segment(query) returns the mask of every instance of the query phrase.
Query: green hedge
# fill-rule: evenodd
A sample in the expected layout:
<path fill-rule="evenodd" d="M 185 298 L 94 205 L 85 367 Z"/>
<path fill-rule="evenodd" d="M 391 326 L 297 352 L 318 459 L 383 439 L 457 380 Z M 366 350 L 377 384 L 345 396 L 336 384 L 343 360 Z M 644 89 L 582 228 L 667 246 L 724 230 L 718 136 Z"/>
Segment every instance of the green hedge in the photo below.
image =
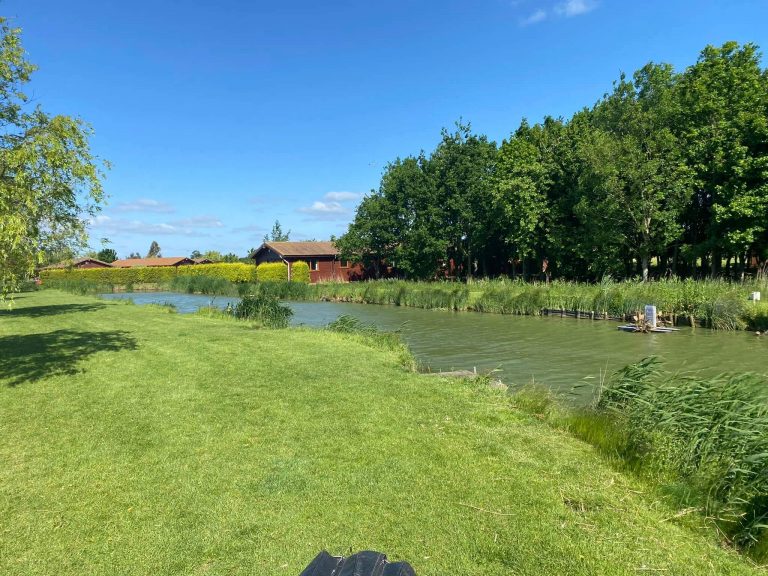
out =
<path fill-rule="evenodd" d="M 258 266 L 256 272 L 256 278 L 258 282 L 288 282 L 288 268 L 283 262 L 275 262 L 273 263 L 263 263 Z M 291 282 L 310 283 L 310 276 L 309 266 L 306 262 L 298 261 L 291 264 Z"/>
<path fill-rule="evenodd" d="M 178 276 L 206 276 L 224 279 L 236 283 L 254 282 L 256 275 L 256 267 L 250 264 L 238 263 L 222 263 L 169 267 L 104 268 L 82 269 L 58 269 L 41 271 L 40 277 L 44 284 L 47 280 L 52 282 L 61 281 L 84 280 L 102 284 L 122 285 L 144 283 L 157 283 L 168 282 Z"/>
<path fill-rule="evenodd" d="M 256 271 L 256 278 L 258 282 L 284 282 L 288 280 L 288 268 L 283 262 L 276 262 L 274 263 L 263 263 L 257 266 Z"/>
<path fill-rule="evenodd" d="M 40 272 L 40 277 L 43 282 L 81 281 L 83 280 L 97 284 L 124 285 L 146 283 L 167 283 L 180 276 L 203 276 L 222 279 L 233 283 L 270 282 L 287 282 L 287 265 L 280 263 L 263 263 L 257 267 L 251 264 L 237 263 L 228 263 L 193 265 L 174 267 L 99 268 L 87 269 L 60 269 L 44 270 Z M 295 262 L 292 266 L 292 281 L 306 283 L 310 282 L 309 265 L 305 262 Z"/>
<path fill-rule="evenodd" d="M 216 264 L 211 264 L 182 266 L 178 267 L 178 275 L 191 276 L 205 276 L 223 279 L 235 283 L 246 283 L 256 281 L 256 266 L 252 264 L 238 263 L 220 263 Z"/>
<path fill-rule="evenodd" d="M 291 281 L 294 282 L 310 283 L 310 269 L 308 263 L 302 261 L 298 261 L 292 264 L 291 271 Z"/>

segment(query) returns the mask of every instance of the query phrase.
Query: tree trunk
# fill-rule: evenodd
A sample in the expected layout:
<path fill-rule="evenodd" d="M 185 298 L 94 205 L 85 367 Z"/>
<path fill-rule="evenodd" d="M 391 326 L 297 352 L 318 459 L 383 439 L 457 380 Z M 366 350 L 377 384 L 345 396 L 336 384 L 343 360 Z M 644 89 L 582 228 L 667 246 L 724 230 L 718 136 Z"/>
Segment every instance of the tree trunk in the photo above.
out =
<path fill-rule="evenodd" d="M 647 282 L 649 278 L 649 259 L 650 261 L 649 255 L 645 254 L 641 256 L 642 268 L 642 274 L 643 282 Z"/>
<path fill-rule="evenodd" d="M 745 279 L 746 267 L 747 259 L 748 261 L 749 250 L 747 250 L 741 255 L 739 255 L 739 271 L 740 281 L 743 283 Z"/>

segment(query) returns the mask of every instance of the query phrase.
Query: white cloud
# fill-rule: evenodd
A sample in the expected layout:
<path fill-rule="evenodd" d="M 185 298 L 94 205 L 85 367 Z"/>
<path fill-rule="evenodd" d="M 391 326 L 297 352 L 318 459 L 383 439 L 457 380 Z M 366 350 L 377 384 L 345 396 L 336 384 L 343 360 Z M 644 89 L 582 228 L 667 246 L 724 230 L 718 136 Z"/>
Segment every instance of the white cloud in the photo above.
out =
<path fill-rule="evenodd" d="M 329 215 L 333 214 L 337 215 L 342 214 L 346 214 L 350 211 L 338 202 L 332 201 L 330 202 L 316 201 L 309 207 L 303 207 L 298 209 L 299 212 L 318 215 Z"/>
<path fill-rule="evenodd" d="M 364 194 L 355 192 L 341 191 L 333 191 L 325 194 L 324 199 L 333 202 L 339 202 L 359 200 L 364 196 Z"/>
<path fill-rule="evenodd" d="M 297 211 L 311 216 L 310 220 L 336 221 L 337 220 L 349 220 L 351 217 L 351 209 L 344 206 L 338 202 L 331 202 L 315 201 L 310 207 L 300 207 Z"/>
<path fill-rule="evenodd" d="M 596 8 L 598 3 L 596 0 L 567 0 L 555 6 L 555 10 L 558 15 L 566 17 L 573 17 L 588 13 Z"/>
<path fill-rule="evenodd" d="M 90 220 L 90 226 L 106 234 L 118 236 L 131 234 L 148 235 L 172 235 L 202 237 L 210 235 L 200 230 L 205 229 L 223 227 L 222 223 L 216 218 L 208 216 L 196 217 L 169 222 L 162 222 L 158 223 L 112 217 L 105 215 L 98 215 Z"/>
<path fill-rule="evenodd" d="M 132 202 L 124 202 L 116 205 L 114 210 L 121 212 L 142 212 L 165 213 L 175 212 L 174 207 L 169 204 L 161 202 L 156 200 L 143 198 L 145 199 L 138 199 Z"/>
<path fill-rule="evenodd" d="M 521 26 L 526 26 L 538 23 L 544 21 L 547 17 L 547 13 L 544 9 L 539 9 L 520 21 Z"/>

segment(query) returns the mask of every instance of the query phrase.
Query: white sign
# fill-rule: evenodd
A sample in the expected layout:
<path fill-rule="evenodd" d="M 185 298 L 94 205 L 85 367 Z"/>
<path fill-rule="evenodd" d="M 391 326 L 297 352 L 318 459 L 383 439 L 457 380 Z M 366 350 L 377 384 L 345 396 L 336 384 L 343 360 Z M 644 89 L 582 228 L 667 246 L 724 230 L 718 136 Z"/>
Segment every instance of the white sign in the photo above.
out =
<path fill-rule="evenodd" d="M 656 306 L 650 305 L 645 305 L 645 324 L 653 328 L 657 328 L 657 311 Z"/>
<path fill-rule="evenodd" d="M 748 299 L 754 301 L 760 301 L 761 299 L 761 294 L 758 290 L 757 292 L 753 292 L 749 295 Z"/>

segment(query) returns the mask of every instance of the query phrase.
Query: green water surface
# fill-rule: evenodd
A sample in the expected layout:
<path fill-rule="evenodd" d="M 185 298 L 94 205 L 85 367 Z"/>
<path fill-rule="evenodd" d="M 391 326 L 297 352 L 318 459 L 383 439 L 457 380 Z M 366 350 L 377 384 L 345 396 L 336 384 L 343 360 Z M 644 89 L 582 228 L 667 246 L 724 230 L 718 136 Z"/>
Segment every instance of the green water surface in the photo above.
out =
<path fill-rule="evenodd" d="M 295 314 L 292 321 L 293 325 L 323 326 L 343 314 L 352 315 L 383 330 L 399 330 L 423 368 L 431 370 L 497 370 L 497 377 L 511 386 L 521 386 L 534 381 L 579 400 L 590 398 L 602 375 L 651 355 L 659 356 L 669 370 L 696 371 L 712 374 L 728 371 L 750 371 L 768 373 L 768 337 L 758 337 L 750 332 L 720 332 L 703 329 L 682 328 L 679 332 L 668 334 L 637 334 L 617 331 L 617 322 L 553 317 L 532 317 L 416 309 L 403 307 L 334 303 L 290 302 Z M 211 303 L 211 297 L 161 292 L 156 293 L 106 294 L 105 298 L 128 297 L 138 304 L 152 302 L 173 304 L 183 313 Z M 345 370 L 365 369 L 365 358 L 351 358 Z M 213 304 L 222 307 L 238 299 L 218 297 L 213 299 Z"/>

